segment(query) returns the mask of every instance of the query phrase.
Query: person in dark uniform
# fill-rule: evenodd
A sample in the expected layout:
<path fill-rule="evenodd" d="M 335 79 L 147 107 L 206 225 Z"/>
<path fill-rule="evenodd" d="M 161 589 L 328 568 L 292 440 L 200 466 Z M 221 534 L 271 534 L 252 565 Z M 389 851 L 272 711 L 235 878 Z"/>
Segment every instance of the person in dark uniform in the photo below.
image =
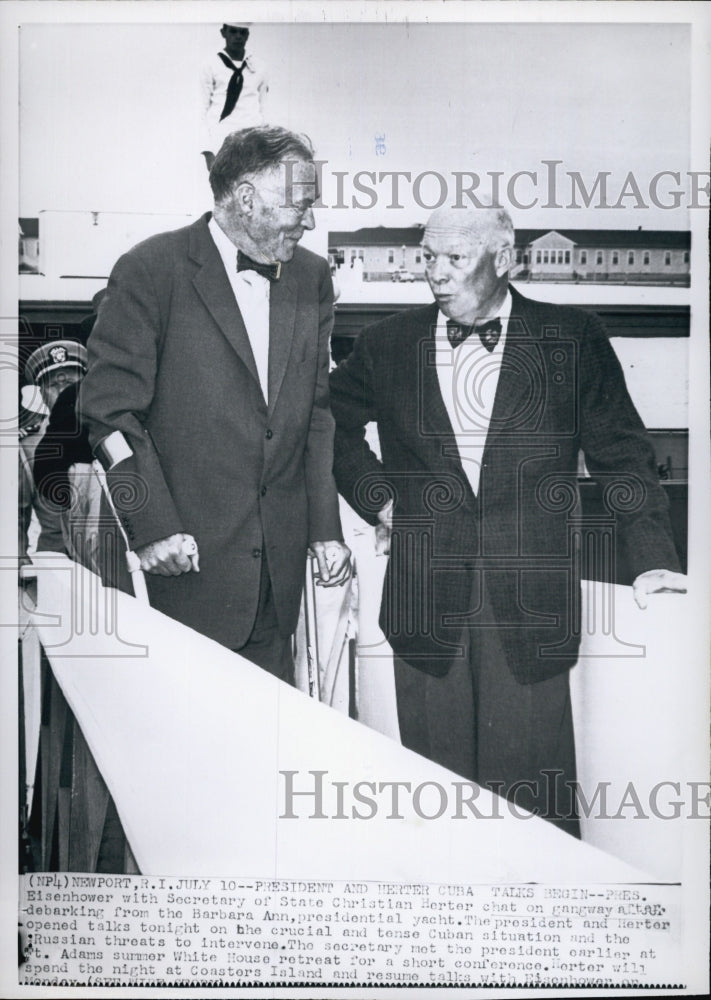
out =
<path fill-rule="evenodd" d="M 48 418 L 42 434 L 27 461 L 26 475 L 31 483 L 33 504 L 41 528 L 36 547 L 38 552 L 62 552 L 73 558 L 80 557 L 71 540 L 77 525 L 88 513 L 96 493 L 90 474 L 91 454 L 85 432 L 81 430 L 74 409 L 78 386 L 87 369 L 87 349 L 76 340 L 62 339 L 49 342 L 32 352 L 25 365 L 25 379 L 38 387 L 48 412 Z M 78 462 L 82 464 L 72 472 L 73 483 L 70 487 L 70 468 Z"/>

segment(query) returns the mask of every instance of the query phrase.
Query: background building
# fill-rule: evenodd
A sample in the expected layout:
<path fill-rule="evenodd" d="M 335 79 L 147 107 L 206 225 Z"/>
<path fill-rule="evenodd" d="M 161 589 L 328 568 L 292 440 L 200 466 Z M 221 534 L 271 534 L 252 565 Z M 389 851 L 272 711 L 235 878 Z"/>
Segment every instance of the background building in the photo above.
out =
<path fill-rule="evenodd" d="M 331 231 L 328 235 L 329 261 L 339 267 L 352 268 L 357 260 L 363 261 L 363 280 L 390 280 L 393 272 L 403 269 L 409 270 L 418 279 L 424 280 L 424 266 L 421 247 L 424 231 L 424 224 L 418 224 L 410 227 L 395 228 L 382 226 L 359 229 L 355 231 Z"/>
<path fill-rule="evenodd" d="M 640 226 L 637 230 L 518 230 L 516 236 L 516 253 L 513 277 L 523 280 L 564 281 L 604 281 L 616 283 L 665 284 L 689 285 L 690 231 L 643 230 Z"/>
<path fill-rule="evenodd" d="M 640 227 L 636 230 L 567 229 L 563 230 L 528 229 L 517 230 L 513 279 L 525 281 L 585 281 L 630 284 L 676 285 L 689 286 L 690 231 L 644 230 Z M 395 272 L 406 268 L 418 279 L 425 279 L 421 248 L 424 226 L 419 224 L 411 227 L 393 228 L 381 226 L 353 231 L 333 231 L 329 233 L 329 259 L 337 266 L 351 267 L 357 259 L 362 261 L 364 281 L 390 280 Z"/>

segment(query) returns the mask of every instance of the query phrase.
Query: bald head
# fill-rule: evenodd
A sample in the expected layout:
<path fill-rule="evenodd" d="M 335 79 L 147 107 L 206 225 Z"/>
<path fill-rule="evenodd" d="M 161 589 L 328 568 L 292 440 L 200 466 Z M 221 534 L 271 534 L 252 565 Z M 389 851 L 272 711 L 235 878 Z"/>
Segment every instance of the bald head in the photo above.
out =
<path fill-rule="evenodd" d="M 435 210 L 430 217 L 425 228 L 425 243 L 429 236 L 455 236 L 470 243 L 474 246 L 482 246 L 494 252 L 504 246 L 514 247 L 514 228 L 510 215 L 505 209 L 496 207 L 478 208 L 470 206 L 466 208 L 458 208 L 445 207 Z"/>
<path fill-rule="evenodd" d="M 435 211 L 427 222 L 422 245 L 426 278 L 441 310 L 447 317 L 461 323 L 472 323 L 495 316 L 505 298 L 513 256 L 514 232 L 512 221 L 505 209 L 492 207 L 483 209 L 471 207 L 466 209 L 441 208 Z"/>

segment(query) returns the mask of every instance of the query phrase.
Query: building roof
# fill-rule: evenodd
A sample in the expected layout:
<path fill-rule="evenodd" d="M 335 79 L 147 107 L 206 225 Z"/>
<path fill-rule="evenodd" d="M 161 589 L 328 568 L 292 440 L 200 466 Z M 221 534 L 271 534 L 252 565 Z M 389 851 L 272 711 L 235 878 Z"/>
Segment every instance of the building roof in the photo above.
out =
<path fill-rule="evenodd" d="M 620 248 L 669 249 L 690 250 L 690 231 L 647 230 L 641 229 L 632 230 L 610 229 L 517 229 L 516 234 L 516 245 L 525 247 L 535 240 L 551 232 L 555 232 L 583 247 L 604 248 L 618 247 Z"/>
<path fill-rule="evenodd" d="M 556 232 L 580 246 L 591 248 L 668 249 L 690 250 L 690 232 L 673 230 L 646 230 L 639 228 L 634 230 L 618 229 L 516 229 L 516 245 L 522 247 L 551 232 Z M 329 247 L 348 246 L 420 246 L 425 225 L 418 224 L 410 227 L 367 227 L 352 231 L 331 231 L 328 235 Z"/>
<path fill-rule="evenodd" d="M 410 227 L 386 227 L 382 226 L 367 228 L 363 228 L 353 231 L 330 231 L 328 235 L 329 246 L 381 246 L 396 247 L 404 245 L 409 246 L 419 246 L 422 240 L 425 225 L 418 224 Z"/>

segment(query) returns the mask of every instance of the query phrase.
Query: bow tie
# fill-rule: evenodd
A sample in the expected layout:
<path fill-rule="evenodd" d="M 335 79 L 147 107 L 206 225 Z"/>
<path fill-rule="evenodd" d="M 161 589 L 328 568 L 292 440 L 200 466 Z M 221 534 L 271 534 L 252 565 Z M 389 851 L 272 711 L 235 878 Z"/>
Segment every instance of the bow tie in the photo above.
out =
<path fill-rule="evenodd" d="M 256 262 L 240 250 L 238 250 L 237 261 L 237 272 L 251 270 L 261 275 L 270 281 L 274 281 L 278 280 L 280 276 L 281 262 L 273 263 L 272 264 Z"/>
<path fill-rule="evenodd" d="M 447 321 L 447 336 L 452 347 L 456 348 L 466 340 L 475 331 L 479 336 L 482 344 L 488 352 L 492 352 L 498 343 L 503 325 L 498 317 L 481 324 L 474 324 L 467 328 L 451 320 Z"/>

